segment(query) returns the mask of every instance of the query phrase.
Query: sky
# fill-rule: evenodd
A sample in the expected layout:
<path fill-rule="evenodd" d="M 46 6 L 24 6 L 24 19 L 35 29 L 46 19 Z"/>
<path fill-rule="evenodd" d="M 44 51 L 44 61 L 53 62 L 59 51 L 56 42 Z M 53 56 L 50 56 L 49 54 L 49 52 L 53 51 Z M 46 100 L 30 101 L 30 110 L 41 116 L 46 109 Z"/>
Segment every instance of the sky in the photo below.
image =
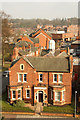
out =
<path fill-rule="evenodd" d="M 47 19 L 51 20 L 55 18 L 65 18 L 78 17 L 78 4 L 77 0 L 75 0 L 67 2 L 68 0 L 64 2 L 63 1 L 59 2 L 59 0 L 56 1 L 58 2 L 56 2 L 53 0 L 53 3 L 51 0 L 47 0 L 45 3 L 45 0 L 43 0 L 44 2 L 41 1 L 41 0 L 38 2 L 34 1 L 36 2 L 32 2 L 33 1 L 29 0 L 30 2 L 26 1 L 28 2 L 26 2 L 23 0 L 23 3 L 22 1 L 18 2 L 3 2 L 0 4 L 0 8 L 5 12 L 10 15 L 11 15 L 12 18 L 18 18 L 31 19 L 36 18 Z M 1 7 L 2 5 L 2 9 Z"/>

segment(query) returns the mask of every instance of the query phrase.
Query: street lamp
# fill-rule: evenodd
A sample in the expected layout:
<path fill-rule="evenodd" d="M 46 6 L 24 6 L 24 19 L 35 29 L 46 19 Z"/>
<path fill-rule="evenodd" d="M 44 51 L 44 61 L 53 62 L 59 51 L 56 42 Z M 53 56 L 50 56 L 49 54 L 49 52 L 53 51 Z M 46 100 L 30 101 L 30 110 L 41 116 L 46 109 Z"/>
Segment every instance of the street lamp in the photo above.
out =
<path fill-rule="evenodd" d="M 75 118 L 76 116 L 76 97 L 77 91 L 75 91 Z"/>

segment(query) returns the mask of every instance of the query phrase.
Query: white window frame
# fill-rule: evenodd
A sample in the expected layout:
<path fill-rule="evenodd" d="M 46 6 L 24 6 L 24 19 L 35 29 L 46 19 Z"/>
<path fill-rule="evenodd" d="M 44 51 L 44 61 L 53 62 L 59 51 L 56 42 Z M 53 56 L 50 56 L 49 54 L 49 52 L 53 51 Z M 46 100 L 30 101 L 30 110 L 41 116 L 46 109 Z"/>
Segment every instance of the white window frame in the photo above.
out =
<path fill-rule="evenodd" d="M 60 99 L 56 99 L 56 97 L 59 95 L 57 94 L 61 92 L 58 91 L 56 92 L 55 93 L 55 101 L 60 101 Z M 61 96 L 60 95 L 60 97 L 61 97 Z"/>
<path fill-rule="evenodd" d="M 21 99 L 21 89 L 18 90 L 19 91 L 20 90 L 20 97 L 17 98 L 20 99 Z M 19 94 L 18 93 L 18 95 L 19 95 Z"/>
<path fill-rule="evenodd" d="M 54 78 L 55 72 L 53 75 L 53 83 L 57 83 L 57 81 L 54 81 L 55 76 Z M 56 75 L 57 75 L 57 74 L 56 73 Z"/>
<path fill-rule="evenodd" d="M 61 75 L 63 74 L 58 74 L 58 82 L 61 83 L 63 82 L 63 75 L 62 77 L 62 81 L 60 81 L 60 75 Z"/>
<path fill-rule="evenodd" d="M 24 65 L 25 64 L 20 64 L 20 71 L 21 70 L 24 70 Z M 23 69 L 21 67 L 23 65 Z"/>
<path fill-rule="evenodd" d="M 24 81 L 24 73 L 23 75 L 23 82 L 27 82 L 27 73 L 26 76 L 26 81 Z"/>
<path fill-rule="evenodd" d="M 26 92 L 26 98 L 31 98 L 30 97 L 30 89 L 27 89 Z M 27 90 L 29 90 L 29 97 L 27 95 Z"/>
<path fill-rule="evenodd" d="M 42 81 L 40 81 L 40 75 L 42 74 L 39 74 L 39 82 L 43 82 L 43 73 L 42 76 Z"/>
<path fill-rule="evenodd" d="M 22 78 L 22 75 L 23 74 L 18 74 L 18 82 L 20 82 L 22 82 L 22 79 L 21 79 L 21 81 L 19 79 L 19 75 L 21 75 L 21 77 Z"/>
<path fill-rule="evenodd" d="M 66 100 L 63 98 L 65 98 L 65 94 L 64 93 L 63 95 L 64 91 L 62 91 L 62 101 Z"/>
<path fill-rule="evenodd" d="M 12 90 L 12 99 L 15 100 L 16 98 L 16 90 Z M 15 98 L 13 98 L 13 91 L 15 91 Z"/>

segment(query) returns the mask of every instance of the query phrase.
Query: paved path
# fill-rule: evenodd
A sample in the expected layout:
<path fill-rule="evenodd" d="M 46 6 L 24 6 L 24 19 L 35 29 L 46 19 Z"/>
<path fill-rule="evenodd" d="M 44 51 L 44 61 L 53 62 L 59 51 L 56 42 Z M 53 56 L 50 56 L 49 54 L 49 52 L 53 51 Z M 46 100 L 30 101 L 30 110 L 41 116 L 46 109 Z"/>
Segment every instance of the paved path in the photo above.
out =
<path fill-rule="evenodd" d="M 42 110 L 43 112 L 43 108 L 42 103 L 37 103 L 35 106 L 35 113 L 41 113 Z"/>
<path fill-rule="evenodd" d="M 22 118 L 24 119 L 20 118 L 8 118 L 10 119 L 6 118 L 8 119 L 2 119 L 5 120 L 80 120 L 80 119 L 76 118 L 47 118 L 43 117 L 45 118 Z"/>

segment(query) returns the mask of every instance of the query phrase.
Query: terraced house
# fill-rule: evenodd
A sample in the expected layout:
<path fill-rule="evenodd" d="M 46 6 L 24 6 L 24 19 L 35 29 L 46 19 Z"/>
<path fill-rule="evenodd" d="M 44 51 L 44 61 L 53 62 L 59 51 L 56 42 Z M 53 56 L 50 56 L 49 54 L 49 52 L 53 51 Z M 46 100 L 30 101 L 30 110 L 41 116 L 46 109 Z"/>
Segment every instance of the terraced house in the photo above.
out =
<path fill-rule="evenodd" d="M 72 57 L 67 55 L 66 57 L 60 57 L 62 56 L 56 57 L 22 57 L 18 59 L 17 60 L 12 62 L 11 66 L 9 69 L 9 78 L 8 95 L 8 102 L 9 100 L 11 104 L 12 103 L 17 100 L 23 100 L 28 103 L 30 103 L 33 105 L 35 104 L 33 103 L 41 102 L 45 104 L 59 105 L 70 104 L 71 102 L 72 84 L 72 74 L 73 68 L 72 61 Z"/>

